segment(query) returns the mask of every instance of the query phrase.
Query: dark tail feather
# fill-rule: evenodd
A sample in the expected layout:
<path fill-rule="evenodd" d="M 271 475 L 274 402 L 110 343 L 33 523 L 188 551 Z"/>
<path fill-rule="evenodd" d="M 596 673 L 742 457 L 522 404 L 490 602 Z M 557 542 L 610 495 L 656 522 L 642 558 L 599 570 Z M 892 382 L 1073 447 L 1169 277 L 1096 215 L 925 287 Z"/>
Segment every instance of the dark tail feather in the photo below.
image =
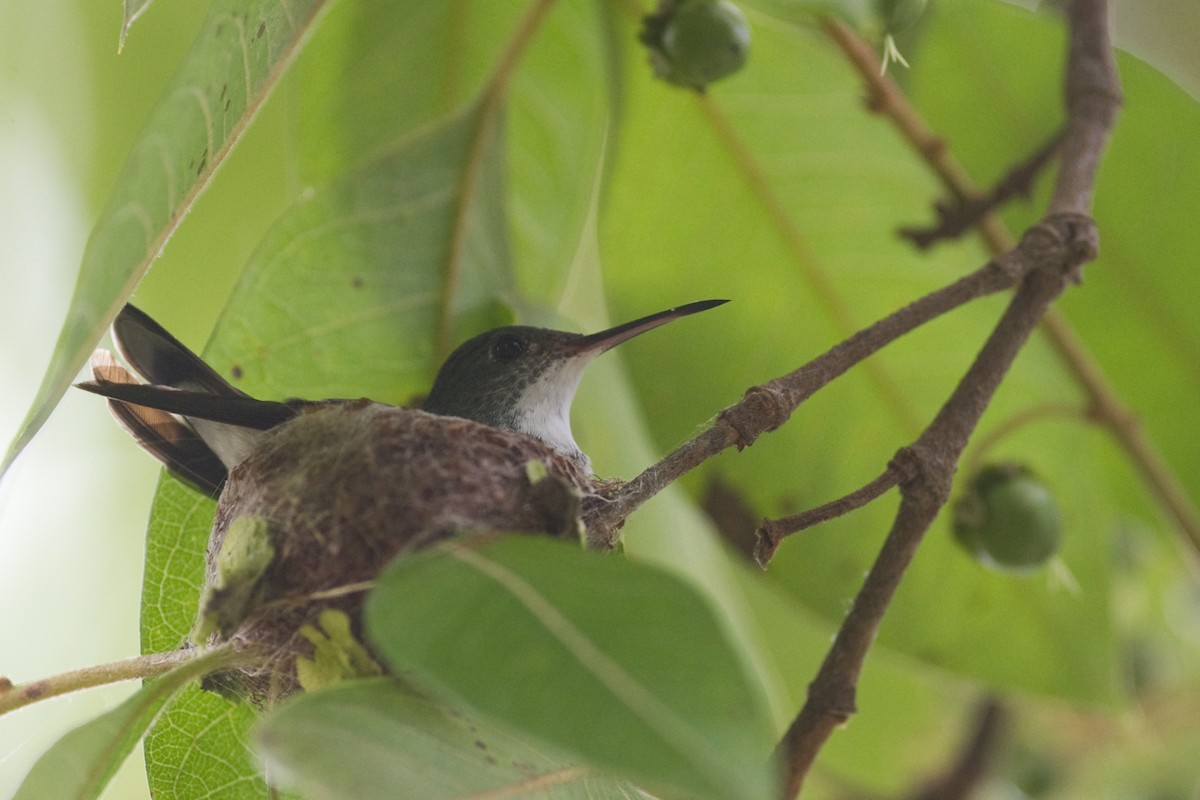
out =
<path fill-rule="evenodd" d="M 215 395 L 207 392 L 193 391 L 141 384 L 103 381 L 90 381 L 76 384 L 78 388 L 129 404 L 179 415 L 260 430 L 266 430 L 291 419 L 298 413 L 295 406 L 282 402 L 260 400 L 244 395 Z"/>

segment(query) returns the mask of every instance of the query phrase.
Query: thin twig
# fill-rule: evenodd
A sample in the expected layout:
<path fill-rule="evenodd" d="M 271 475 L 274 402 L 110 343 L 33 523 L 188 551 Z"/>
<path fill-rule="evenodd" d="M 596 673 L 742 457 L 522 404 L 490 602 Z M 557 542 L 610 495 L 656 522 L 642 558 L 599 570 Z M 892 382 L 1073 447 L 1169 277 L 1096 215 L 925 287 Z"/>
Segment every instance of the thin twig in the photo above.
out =
<path fill-rule="evenodd" d="M 1009 367 L 1051 304 L 1070 285 L 1078 280 L 1081 266 L 1096 256 L 1096 232 L 1088 213 L 1099 158 L 1116 115 L 1119 93 L 1107 27 L 1107 9 L 1104 0 L 1073 0 L 1068 13 L 1071 42 L 1066 73 L 1068 123 L 1062 147 L 1062 168 L 1047 217 L 1028 231 L 1015 251 L 1034 263 L 978 356 L 925 432 L 896 456 L 911 477 L 901 481 L 901 503 L 890 532 L 809 689 L 807 700 L 776 749 L 784 771 L 784 798 L 796 797 L 815 758 L 829 736 L 854 713 L 856 688 L 865 657 L 877 634 L 881 620 L 924 535 L 949 496 L 954 471 L 969 438 Z"/>
<path fill-rule="evenodd" d="M 525 797 L 542 792 L 553 787 L 579 782 L 592 772 L 588 767 L 572 766 L 535 776 L 511 785 L 463 796 L 462 800 L 508 800 Z"/>
<path fill-rule="evenodd" d="M 139 656 L 61 673 L 37 680 L 15 685 L 4 678 L 0 678 L 0 715 L 43 700 L 80 690 L 129 680 L 151 678 L 162 674 L 207 652 L 200 649 L 180 649 L 172 652 Z"/>
<path fill-rule="evenodd" d="M 901 473 L 890 463 L 888 468 L 876 478 L 859 489 L 824 505 L 787 517 L 774 520 L 764 520 L 757 532 L 758 541 L 754 553 L 755 560 L 765 568 L 772 558 L 779 545 L 785 537 L 826 521 L 846 514 L 869 503 L 896 486 L 901 481 Z"/>
<path fill-rule="evenodd" d="M 926 162 L 954 199 L 962 204 L 984 198 L 985 193 L 975 185 L 967 171 L 955 157 L 944 139 L 936 134 L 911 105 L 898 85 L 888 76 L 879 74 L 876 55 L 872 47 L 845 23 L 833 16 L 822 19 L 822 28 L 848 59 L 867 89 L 867 107 L 891 121 L 903 137 Z M 994 255 L 1013 249 L 1014 241 L 995 214 L 987 214 L 979 221 L 979 228 Z"/>

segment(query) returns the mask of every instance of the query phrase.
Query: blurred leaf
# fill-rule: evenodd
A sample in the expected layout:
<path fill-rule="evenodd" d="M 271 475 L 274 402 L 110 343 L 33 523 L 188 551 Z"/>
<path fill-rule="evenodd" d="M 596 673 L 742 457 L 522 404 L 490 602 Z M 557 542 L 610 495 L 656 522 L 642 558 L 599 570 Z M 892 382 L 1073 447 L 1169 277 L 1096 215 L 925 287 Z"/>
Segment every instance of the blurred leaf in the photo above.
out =
<path fill-rule="evenodd" d="M 764 798 L 773 795 L 774 775 L 769 763 L 773 735 L 763 700 L 701 594 L 668 573 L 541 538 L 513 536 L 478 546 L 448 545 L 395 562 L 379 580 L 364 612 L 368 635 L 394 669 L 413 669 L 426 681 L 488 715 L 653 787 L 665 786 L 708 797 Z"/>
<path fill-rule="evenodd" d="M 153 723 L 164 706 L 183 688 L 229 658 L 229 651 L 212 651 L 179 666 L 149 682 L 114 709 L 68 733 L 57 742 L 38 760 L 17 791 L 14 800 L 63 800 L 98 797 L 121 764 Z"/>
<path fill-rule="evenodd" d="M 390 679 L 343 682 L 327 689 L 299 697 L 268 715 L 255 734 L 269 773 L 279 776 L 279 782 L 297 788 L 310 800 L 400 800 L 407 798 L 434 800 L 481 795 L 529 798 L 540 800 L 590 800 L 638 798 L 645 796 L 632 787 L 575 764 L 561 755 L 524 743 L 508 731 L 432 702 Z"/>
<path fill-rule="evenodd" d="M 217 0 L 191 51 L 185 57 L 174 80 L 142 132 L 89 239 L 71 305 L 45 377 L 25 421 L 0 466 L 1 475 L 45 421 L 107 326 L 237 141 L 282 74 L 323 5 L 322 0 L 295 0 L 285 5 L 269 0 Z"/>
<path fill-rule="evenodd" d="M 1190 95 L 1193 100 L 1200 101 L 1200 55 L 1194 46 L 1195 37 L 1200 28 L 1200 6 L 1188 0 L 1170 0 L 1156 4 L 1152 13 L 1146 13 L 1147 7 L 1136 0 L 1115 0 L 1110 6 L 1112 18 L 1113 35 L 1118 46 L 1159 70 Z"/>

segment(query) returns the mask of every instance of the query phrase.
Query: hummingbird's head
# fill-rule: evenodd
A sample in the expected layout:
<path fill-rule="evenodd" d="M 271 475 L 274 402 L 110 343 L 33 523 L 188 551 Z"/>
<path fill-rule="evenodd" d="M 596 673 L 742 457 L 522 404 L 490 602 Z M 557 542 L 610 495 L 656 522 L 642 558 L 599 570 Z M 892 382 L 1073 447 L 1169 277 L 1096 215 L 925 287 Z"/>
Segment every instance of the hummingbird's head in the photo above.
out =
<path fill-rule="evenodd" d="M 701 301 L 664 311 L 590 335 L 525 326 L 508 326 L 487 331 L 460 345 L 443 364 L 422 407 L 428 412 L 470 419 L 493 427 L 518 431 L 539 439 L 587 467 L 590 462 L 574 441 L 569 416 L 571 404 L 585 368 L 596 356 L 637 335 L 672 320 L 719 305 L 726 300 Z"/>

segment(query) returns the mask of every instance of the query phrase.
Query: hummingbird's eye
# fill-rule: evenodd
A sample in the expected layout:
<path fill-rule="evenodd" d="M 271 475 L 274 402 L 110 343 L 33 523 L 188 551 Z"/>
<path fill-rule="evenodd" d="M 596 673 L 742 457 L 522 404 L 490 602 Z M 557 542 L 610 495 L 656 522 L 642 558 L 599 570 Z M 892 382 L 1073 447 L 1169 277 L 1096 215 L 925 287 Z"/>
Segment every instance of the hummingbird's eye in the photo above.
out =
<path fill-rule="evenodd" d="M 491 345 L 491 356 L 498 361 L 511 361 L 525 354 L 527 350 L 527 342 L 517 336 L 509 334 L 500 336 Z"/>

